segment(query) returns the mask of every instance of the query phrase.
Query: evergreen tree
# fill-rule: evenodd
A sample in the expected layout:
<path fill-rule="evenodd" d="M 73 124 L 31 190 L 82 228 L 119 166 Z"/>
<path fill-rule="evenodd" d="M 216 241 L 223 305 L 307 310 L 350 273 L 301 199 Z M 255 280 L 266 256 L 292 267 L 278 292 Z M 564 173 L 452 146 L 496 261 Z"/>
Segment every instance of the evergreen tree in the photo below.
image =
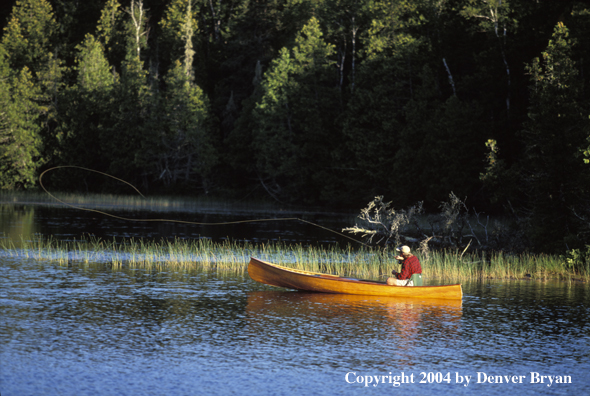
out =
<path fill-rule="evenodd" d="M 211 118 L 208 100 L 201 89 L 192 82 L 191 74 L 187 74 L 185 65 L 178 61 L 166 78 L 167 87 L 164 105 L 165 112 L 159 144 L 159 150 L 157 156 L 157 176 L 167 187 L 174 186 L 192 190 L 199 184 L 205 193 L 209 192 L 211 181 L 209 177 L 217 161 L 217 155 L 214 143 L 215 124 Z"/>
<path fill-rule="evenodd" d="M 186 38 L 185 26 L 188 26 L 187 21 L 187 16 L 190 12 L 190 27 L 192 31 L 190 40 L 191 50 L 195 46 L 193 41 L 197 34 L 198 30 L 197 13 L 198 9 L 192 7 L 191 0 L 173 0 L 167 7 L 163 17 L 159 24 L 161 32 L 159 39 L 159 47 L 160 58 L 165 63 L 163 66 L 165 70 L 174 68 L 174 61 L 185 56 L 185 48 L 188 44 Z M 191 61 L 191 68 L 194 66 Z"/>
<path fill-rule="evenodd" d="M 178 59 L 166 77 L 166 90 L 161 105 L 163 109 L 157 129 L 150 135 L 153 140 L 144 140 L 143 157 L 147 159 L 146 164 L 152 162 L 156 165 L 154 171 L 158 179 L 162 181 L 167 188 L 184 186 L 185 189 L 193 190 L 196 183 L 208 194 L 210 188 L 209 177 L 217 161 L 217 155 L 214 143 L 216 128 L 210 113 L 209 101 L 201 88 L 194 83 L 193 61 L 194 57 L 193 40 L 196 24 L 191 4 L 180 4 L 173 2 L 168 10 L 168 22 L 162 25 L 164 37 L 168 37 L 172 46 L 179 52 L 182 47 L 182 62 Z M 152 157 L 153 161 L 148 160 Z"/>
<path fill-rule="evenodd" d="M 39 88 L 35 85 L 32 74 L 25 65 L 20 72 L 13 76 L 8 66 L 7 57 L 2 46 L 0 46 L 0 163 L 0 189 L 14 189 L 31 187 L 36 183 L 37 169 L 41 164 L 40 151 L 42 147 L 39 122 L 39 109 L 36 103 L 40 94 Z"/>
<path fill-rule="evenodd" d="M 589 6 L 583 1 L 533 2 L 522 0 L 320 0 L 215 0 L 125 1 L 73 2 L 65 0 L 16 0 L 0 41 L 4 54 L 0 123 L 6 186 L 29 185 L 30 166 L 8 173 L 25 155 L 14 149 L 28 136 L 31 142 L 29 166 L 74 164 L 112 173 L 131 182 L 173 190 L 190 184 L 204 191 L 221 188 L 236 195 L 264 188 L 278 200 L 358 206 L 378 195 L 387 195 L 400 207 L 424 199 L 426 207 L 444 199 L 450 191 L 470 199 L 508 197 L 513 209 L 525 209 L 537 246 L 545 244 L 543 227 L 552 222 L 566 237 L 568 246 L 585 239 L 579 227 L 590 215 L 590 201 L 583 187 L 590 159 L 588 105 Z M 523 67 L 545 49 L 557 20 L 568 26 L 568 39 L 553 38 L 541 59 Z M 489 165 L 482 180 L 496 184 L 481 194 L 478 175 L 485 165 L 483 151 L 487 140 Z M 100 186 L 91 175 L 73 175 L 70 179 Z M 529 92 L 527 73 L 537 81 Z M 558 185 L 563 194 L 547 194 Z M 64 170 L 61 187 L 68 186 Z M 34 92 L 22 90 L 32 84 Z"/>
<path fill-rule="evenodd" d="M 590 192 L 590 171 L 580 158 L 580 151 L 588 137 L 590 125 L 588 116 L 590 112 L 589 101 L 581 96 L 582 88 L 576 67 L 570 56 L 573 43 L 569 38 L 569 30 L 560 22 L 556 27 L 553 35 L 541 59 L 537 58 L 527 67 L 531 77 L 531 104 L 529 110 L 529 120 L 525 125 L 523 133 L 526 149 L 521 173 L 522 183 L 529 202 L 530 235 L 535 247 L 541 250 L 557 250 L 580 247 L 583 242 L 578 234 L 579 218 L 575 213 L 583 209 Z"/>
<path fill-rule="evenodd" d="M 56 159 L 58 147 L 57 125 L 57 121 L 61 107 L 61 102 L 62 93 L 66 85 L 66 79 L 67 69 L 63 64 L 62 60 L 51 54 L 49 59 L 44 67 L 38 73 L 38 80 L 41 92 L 38 99 L 39 109 L 41 114 L 39 120 L 42 128 L 41 132 L 41 136 L 44 143 L 42 155 L 46 164 L 50 164 Z"/>
<path fill-rule="evenodd" d="M 120 71 L 120 66 L 125 57 L 127 40 L 126 38 L 124 13 L 118 0 L 108 0 L 101 12 L 101 15 L 96 28 L 97 32 L 96 36 L 102 44 L 109 63 L 115 67 Z"/>
<path fill-rule="evenodd" d="M 94 1 L 49 0 L 53 8 L 55 18 L 59 23 L 58 38 L 54 47 L 58 52 L 53 54 L 60 57 L 68 67 L 73 65 L 78 52 L 76 48 L 80 43 L 84 41 L 86 35 L 94 33 L 97 21 L 106 0 Z M 72 77 L 68 74 L 68 79 Z"/>
<path fill-rule="evenodd" d="M 443 102 L 435 100 L 422 100 L 418 98 L 409 102 L 406 108 L 406 122 L 400 133 L 400 141 L 392 172 L 396 177 L 395 182 L 400 188 L 391 195 L 398 202 L 409 205 L 413 202 L 424 200 L 428 206 L 444 201 L 444 195 L 452 192 L 461 197 L 470 197 L 472 202 L 479 187 L 478 175 L 484 169 L 482 164 L 484 141 L 488 127 L 482 120 L 481 111 L 476 104 L 461 101 L 457 96 L 452 96 Z"/>
<path fill-rule="evenodd" d="M 354 91 L 348 102 L 344 125 L 344 132 L 346 139 L 346 150 L 341 156 L 344 160 L 343 168 L 347 169 L 347 185 L 343 186 L 349 199 L 355 202 L 364 202 L 381 193 L 391 197 L 395 192 L 399 175 L 394 168 L 395 157 L 398 150 L 407 142 L 401 140 L 400 134 L 404 127 L 406 116 L 406 107 L 420 83 L 421 66 L 429 63 L 429 48 L 424 39 L 414 36 L 412 30 L 427 22 L 417 4 L 406 2 L 375 2 L 368 4 L 368 11 L 372 17 L 372 23 L 368 30 L 361 35 L 363 54 L 363 61 L 359 66 L 356 74 Z M 436 79 L 424 82 L 435 89 Z"/>
<path fill-rule="evenodd" d="M 101 138 L 110 133 L 114 122 L 113 115 L 115 111 L 112 98 L 117 82 L 106 59 L 102 44 L 92 35 L 88 34 L 83 43 L 77 47 L 78 52 L 74 69 L 77 75 L 76 84 L 64 90 L 60 96 L 60 109 L 57 119 L 56 135 L 59 143 L 59 163 L 79 166 L 104 171 L 108 169 L 108 162 L 109 155 L 101 144 Z M 50 175 L 50 179 L 59 184 L 61 188 L 74 188 L 84 185 L 87 191 L 93 186 L 100 186 L 105 178 L 97 178 L 97 174 L 75 169 L 65 169 Z"/>
<path fill-rule="evenodd" d="M 257 102 L 253 111 L 253 137 L 252 148 L 257 160 L 256 167 L 259 179 L 269 194 L 280 200 L 302 199 L 303 185 L 314 186 L 307 191 L 321 191 L 322 177 L 315 173 L 325 170 L 331 162 L 328 154 L 339 139 L 334 133 L 334 111 L 338 96 L 334 84 L 330 84 L 334 62 L 331 58 L 334 53 L 334 47 L 323 40 L 318 20 L 313 18 L 303 28 L 296 39 L 296 44 L 292 51 L 283 48 L 266 73 L 260 86 L 260 98 Z M 317 200 L 318 196 L 309 196 L 304 198 L 311 201 Z"/>
<path fill-rule="evenodd" d="M 77 87 L 82 91 L 90 93 L 101 91 L 109 92 L 115 83 L 115 79 L 112 73 L 111 67 L 106 59 L 102 44 L 92 35 L 88 34 L 82 44 L 78 46 L 79 54 L 77 58 L 77 64 L 75 68 L 77 75 Z"/>
<path fill-rule="evenodd" d="M 26 66 L 31 72 L 35 73 L 42 69 L 50 58 L 58 26 L 54 18 L 52 7 L 47 0 L 20 0 L 15 3 L 8 23 L 4 30 L 1 42 L 7 52 L 10 67 L 15 70 L 20 70 Z"/>
<path fill-rule="evenodd" d="M 298 0 L 294 1 L 264 0 L 249 1 L 249 0 L 211 1 L 198 1 L 200 20 L 199 38 L 195 40 L 196 62 L 195 67 L 197 83 L 206 91 L 211 99 L 213 112 L 221 119 L 232 97 L 237 112 L 241 112 L 243 102 L 253 94 L 254 86 L 252 82 L 256 65 L 266 72 L 273 59 L 277 57 L 279 50 L 284 47 L 293 48 L 296 35 L 315 13 L 322 2 L 315 0 Z M 234 126 L 234 122 L 224 122 L 222 131 L 224 139 L 228 137 Z M 232 161 L 229 154 L 227 161 Z"/>
<path fill-rule="evenodd" d="M 108 165 L 107 172 L 131 182 L 143 182 L 142 187 L 147 188 L 147 182 L 140 167 L 141 162 L 139 158 L 143 140 L 149 138 L 150 128 L 150 109 L 154 104 L 153 92 L 148 83 L 148 74 L 144 67 L 142 52 L 147 46 L 147 11 L 143 6 L 143 1 L 132 1 L 129 8 L 125 10 L 126 54 L 121 66 L 121 75 L 120 82 L 113 93 L 114 99 L 114 110 L 111 116 L 113 122 L 110 128 L 106 128 L 100 137 L 102 146 Z"/>
<path fill-rule="evenodd" d="M 23 129 L 28 130 L 29 138 L 32 142 L 30 147 L 31 161 L 27 166 L 27 170 L 18 173 L 34 174 L 33 168 L 51 160 L 56 148 L 55 127 L 59 93 L 63 86 L 63 73 L 65 69 L 57 55 L 55 43 L 58 32 L 58 25 L 55 20 L 50 2 L 43 0 L 16 1 L 1 41 L 6 51 L 8 65 L 21 77 L 12 81 L 13 121 L 26 119 L 27 126 L 21 123 L 14 131 L 23 134 Z M 26 93 L 27 85 L 33 85 L 36 89 Z M 23 184 L 31 187 L 32 183 L 28 182 Z M 36 117 L 31 113 L 38 111 Z M 21 140 L 15 135 L 15 141 Z M 25 113 L 18 114 L 19 109 Z"/>
<path fill-rule="evenodd" d="M 512 34 L 513 26 L 517 24 L 510 16 L 511 11 L 508 0 L 469 0 L 461 12 L 461 14 L 469 18 L 472 18 L 478 21 L 477 28 L 478 33 L 481 29 L 493 35 L 497 45 L 486 45 L 482 52 L 498 52 L 502 60 L 502 64 L 505 71 L 504 84 L 496 84 L 496 86 L 504 86 L 506 114 L 510 112 L 511 90 L 511 80 L 510 65 L 508 61 L 506 46 L 507 46 L 507 35 Z M 497 62 L 490 61 L 490 56 L 481 56 L 489 63 L 495 64 Z M 503 96 L 500 93 L 496 98 Z M 481 67 L 487 67 L 483 63 Z"/>

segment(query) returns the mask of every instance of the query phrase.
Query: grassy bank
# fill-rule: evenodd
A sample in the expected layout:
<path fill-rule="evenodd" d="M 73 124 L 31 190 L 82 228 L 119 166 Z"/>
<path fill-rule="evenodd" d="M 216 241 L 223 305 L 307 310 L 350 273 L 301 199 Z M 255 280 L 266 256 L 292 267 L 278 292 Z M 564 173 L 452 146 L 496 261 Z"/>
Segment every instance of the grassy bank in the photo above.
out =
<path fill-rule="evenodd" d="M 33 240 L 20 242 L 18 248 L 9 240 L 0 240 L 0 247 L 4 255 L 54 261 L 64 265 L 75 263 L 107 262 L 116 268 L 124 266 L 157 270 L 177 270 L 199 268 L 207 270 L 227 271 L 244 273 L 251 256 L 293 268 L 370 279 L 385 279 L 393 268 L 400 269 L 393 257 L 376 250 L 362 249 L 321 248 L 298 245 L 272 244 L 214 243 L 207 239 L 193 240 L 179 240 L 154 242 L 137 239 L 127 239 L 123 243 L 92 238 L 82 240 L 66 241 L 40 237 Z M 425 277 L 446 282 L 491 278 L 496 279 L 519 279 L 523 278 L 538 279 L 590 280 L 590 271 L 586 268 L 575 274 L 559 256 L 543 255 L 506 255 L 499 253 L 477 255 L 448 250 L 429 253 L 428 257 L 419 255 Z"/>

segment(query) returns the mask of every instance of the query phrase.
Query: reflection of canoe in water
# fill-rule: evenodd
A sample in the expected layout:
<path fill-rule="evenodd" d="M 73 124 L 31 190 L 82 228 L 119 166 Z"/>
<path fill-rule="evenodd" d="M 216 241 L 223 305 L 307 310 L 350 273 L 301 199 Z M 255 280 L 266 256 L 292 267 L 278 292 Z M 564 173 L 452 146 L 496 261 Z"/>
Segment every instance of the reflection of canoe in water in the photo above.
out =
<path fill-rule="evenodd" d="M 418 286 L 414 287 L 390 286 L 382 282 L 353 279 L 332 275 L 292 269 L 265 262 L 252 257 L 248 267 L 248 273 L 253 280 L 273 286 L 307 291 L 342 294 L 387 296 L 405 298 L 448 299 L 462 299 L 462 290 L 460 284 L 439 286 Z"/>
<path fill-rule="evenodd" d="M 261 343 L 268 342 L 268 338 L 288 337 L 290 341 L 299 337 L 303 339 L 321 334 L 324 339 L 340 344 L 339 340 L 348 340 L 366 347 L 366 339 L 378 338 L 393 342 L 388 347 L 394 348 L 397 357 L 402 359 L 402 363 L 410 364 L 414 359 L 414 352 L 404 353 L 422 344 L 421 338 L 432 336 L 436 337 L 438 346 L 453 348 L 457 337 L 461 334 L 462 299 L 439 299 L 403 298 L 383 296 L 317 293 L 300 291 L 274 290 L 248 292 L 246 311 L 249 331 L 252 337 L 260 337 L 264 339 Z"/>
<path fill-rule="evenodd" d="M 462 332 L 462 299 L 437 299 L 403 298 L 383 296 L 319 293 L 276 289 L 278 290 L 247 291 L 247 303 L 245 311 L 243 334 L 251 345 L 262 349 L 261 355 L 279 346 L 285 348 L 285 354 L 293 353 L 287 358 L 306 355 L 306 368 L 311 362 L 320 362 L 331 356 L 353 366 L 359 361 L 375 367 L 386 365 L 411 369 L 415 365 L 432 359 L 432 348 L 426 347 L 435 340 L 436 348 L 435 354 L 438 361 L 456 358 L 456 343 Z M 315 356 L 311 361 L 309 356 Z"/>
<path fill-rule="evenodd" d="M 393 308 L 404 307 L 419 308 L 423 310 L 432 310 L 451 313 L 460 316 L 462 311 L 462 299 L 413 298 L 367 295 L 342 294 L 284 291 L 257 291 L 248 293 L 248 311 L 267 311 L 271 308 L 276 309 L 283 306 L 290 310 L 295 306 L 302 304 L 326 306 L 334 308 L 339 307 L 344 308 L 344 312 L 350 313 L 350 308 L 358 308 L 361 312 L 366 312 L 366 308 L 370 307 L 375 308 Z"/>

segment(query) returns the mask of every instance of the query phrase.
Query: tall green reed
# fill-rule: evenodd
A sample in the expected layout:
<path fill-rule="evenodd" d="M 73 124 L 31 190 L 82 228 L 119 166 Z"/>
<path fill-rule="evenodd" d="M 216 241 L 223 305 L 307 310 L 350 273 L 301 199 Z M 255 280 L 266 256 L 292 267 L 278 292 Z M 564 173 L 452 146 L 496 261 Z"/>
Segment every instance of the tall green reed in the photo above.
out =
<path fill-rule="evenodd" d="M 255 257 L 278 264 L 297 269 L 365 279 L 385 280 L 393 269 L 399 270 L 400 266 L 391 253 L 364 247 L 359 249 L 331 247 L 313 247 L 300 244 L 290 245 L 283 243 L 253 244 L 245 242 L 214 242 L 208 239 L 185 240 L 181 239 L 154 241 L 141 239 L 105 240 L 89 236 L 79 240 L 64 241 L 49 237 L 38 236 L 30 240 L 22 241 L 18 250 L 13 242 L 7 239 L 0 240 L 0 247 L 5 254 L 41 260 L 51 260 L 63 264 L 71 263 L 108 262 L 115 268 L 125 266 L 158 270 L 182 270 L 199 269 L 242 273 L 246 271 L 250 257 Z M 451 282 L 479 279 L 519 279 L 523 278 L 546 279 L 553 278 L 590 280 L 590 274 L 586 271 L 574 273 L 559 256 L 526 254 L 512 255 L 501 252 L 487 253 L 464 253 L 457 250 L 430 251 L 427 256 L 417 255 L 421 261 L 424 278 Z"/>

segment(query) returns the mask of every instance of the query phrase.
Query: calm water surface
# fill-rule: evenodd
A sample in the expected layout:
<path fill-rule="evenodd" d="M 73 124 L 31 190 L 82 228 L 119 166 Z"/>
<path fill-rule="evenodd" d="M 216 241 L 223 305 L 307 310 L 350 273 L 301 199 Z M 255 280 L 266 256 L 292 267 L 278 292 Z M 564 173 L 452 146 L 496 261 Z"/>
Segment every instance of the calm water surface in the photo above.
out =
<path fill-rule="evenodd" d="M 263 243 L 281 241 L 286 243 L 321 244 L 340 244 L 344 246 L 356 242 L 338 233 L 344 228 L 354 225 L 355 216 L 338 213 L 282 212 L 258 213 L 244 211 L 230 212 L 223 210 L 215 211 L 211 210 L 199 211 L 192 208 L 182 211 L 171 211 L 162 212 L 116 208 L 92 207 L 116 216 L 139 220 L 129 221 L 115 218 L 91 211 L 77 210 L 62 206 L 8 204 L 0 202 L 0 237 L 8 238 L 17 241 L 37 235 L 53 236 L 59 239 L 80 239 L 81 236 L 90 234 L 108 240 L 124 238 L 141 238 L 155 240 L 179 238 L 186 239 L 207 238 L 217 242 L 228 239 L 238 241 L 248 241 L 254 243 Z M 155 219 L 166 219 L 208 224 L 208 225 L 145 221 Z M 307 221 L 289 220 L 269 221 L 273 219 L 298 219 Z M 254 222 L 241 222 L 246 220 L 261 220 Z M 228 223 L 220 225 L 216 223 Z"/>
<path fill-rule="evenodd" d="M 268 287 L 252 281 L 247 275 L 196 271 L 153 272 L 142 269 L 114 269 L 103 263 L 60 265 L 54 262 L 12 257 L 0 249 L 0 394 L 9 395 L 332 395 L 381 394 L 502 394 L 506 393 L 582 395 L 590 393 L 590 287 L 579 283 L 522 281 L 466 283 L 462 302 L 405 300 L 374 297 L 309 294 Z M 4 235 L 13 234 L 15 224 L 31 227 L 11 220 L 12 227 L 4 228 Z"/>

